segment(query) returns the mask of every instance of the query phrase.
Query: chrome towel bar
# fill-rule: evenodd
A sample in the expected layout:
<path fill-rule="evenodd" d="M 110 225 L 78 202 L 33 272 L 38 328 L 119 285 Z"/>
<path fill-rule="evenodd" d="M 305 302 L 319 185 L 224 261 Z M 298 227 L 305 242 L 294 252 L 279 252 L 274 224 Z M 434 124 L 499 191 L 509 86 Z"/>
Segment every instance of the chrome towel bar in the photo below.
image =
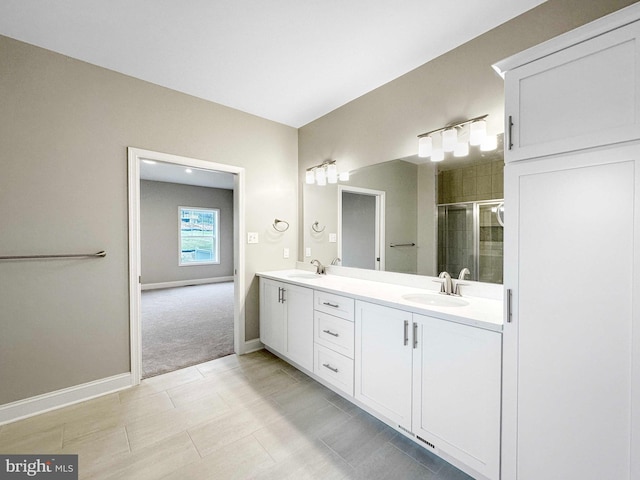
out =
<path fill-rule="evenodd" d="M 393 247 L 397 247 L 408 246 L 412 247 L 416 245 L 415 243 L 410 243 L 394 244 L 392 243 L 388 246 Z"/>
<path fill-rule="evenodd" d="M 33 255 L 11 256 L 0 256 L 0 260 L 14 260 L 37 259 L 52 259 L 75 258 L 101 258 L 106 256 L 106 251 L 99 251 L 99 252 L 87 254 L 70 254 L 48 255 Z"/>

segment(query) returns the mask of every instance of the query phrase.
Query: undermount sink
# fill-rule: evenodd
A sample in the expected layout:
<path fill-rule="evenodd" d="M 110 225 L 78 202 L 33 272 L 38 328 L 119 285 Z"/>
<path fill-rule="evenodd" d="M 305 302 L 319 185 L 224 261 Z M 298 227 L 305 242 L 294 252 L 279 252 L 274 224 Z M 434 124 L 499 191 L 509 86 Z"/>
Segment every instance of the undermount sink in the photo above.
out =
<path fill-rule="evenodd" d="M 414 294 L 401 295 L 403 299 L 408 301 L 422 304 L 430 306 L 443 307 L 460 307 L 469 305 L 469 302 L 460 298 L 447 295 L 414 293 Z"/>
<path fill-rule="evenodd" d="M 287 275 L 288 278 L 296 279 L 294 278 L 303 279 L 319 279 L 320 275 L 319 274 L 311 273 L 292 273 Z"/>

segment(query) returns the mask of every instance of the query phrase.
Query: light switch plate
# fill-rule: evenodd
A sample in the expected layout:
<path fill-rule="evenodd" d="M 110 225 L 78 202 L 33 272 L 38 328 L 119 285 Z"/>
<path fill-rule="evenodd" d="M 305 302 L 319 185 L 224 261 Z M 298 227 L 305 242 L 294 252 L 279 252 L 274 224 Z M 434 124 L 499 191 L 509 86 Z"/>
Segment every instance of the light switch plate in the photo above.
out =
<path fill-rule="evenodd" d="M 335 233 L 329 233 L 329 242 L 332 243 L 336 243 L 337 241 L 337 234 Z"/>
<path fill-rule="evenodd" d="M 283 251 L 283 257 L 284 259 L 288 259 L 290 256 L 290 252 L 289 248 L 284 248 Z"/>
<path fill-rule="evenodd" d="M 311 257 L 311 249 L 310 247 L 306 247 L 305 250 L 305 257 Z"/>
<path fill-rule="evenodd" d="M 247 235 L 247 243 L 250 244 L 255 244 L 259 243 L 259 237 L 258 232 L 248 232 Z"/>

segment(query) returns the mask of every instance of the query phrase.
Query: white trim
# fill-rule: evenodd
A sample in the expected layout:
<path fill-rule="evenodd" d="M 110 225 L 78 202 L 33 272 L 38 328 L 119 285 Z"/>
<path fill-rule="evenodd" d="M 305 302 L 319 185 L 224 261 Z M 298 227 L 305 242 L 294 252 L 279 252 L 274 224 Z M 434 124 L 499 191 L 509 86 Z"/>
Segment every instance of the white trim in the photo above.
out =
<path fill-rule="evenodd" d="M 249 340 L 244 342 L 244 353 L 249 353 L 264 349 L 264 345 L 261 342 L 259 338 L 255 338 L 257 339 Z"/>
<path fill-rule="evenodd" d="M 0 406 L 0 425 L 17 421 L 26 418 L 88 400 L 125 389 L 132 386 L 132 376 L 130 372 L 121 374 L 40 395 Z"/>
<path fill-rule="evenodd" d="M 375 218 L 376 224 L 375 229 L 377 234 L 375 240 L 375 249 L 377 256 L 380 260 L 376 264 L 375 270 L 385 271 L 386 267 L 385 260 L 385 232 L 386 192 L 372 189 L 343 185 L 338 185 L 338 223 L 337 227 L 338 235 L 338 257 L 342 259 L 342 192 L 345 191 L 358 194 L 374 196 L 376 200 L 376 211 Z"/>
<path fill-rule="evenodd" d="M 640 2 L 621 9 L 568 32 L 560 35 L 493 64 L 492 67 L 498 74 L 504 78 L 506 72 L 580 43 L 631 23 L 640 20 Z"/>
<path fill-rule="evenodd" d="M 183 280 L 155 283 L 141 284 L 141 290 L 143 291 L 178 287 L 226 282 L 234 281 L 234 276 L 223 276 L 221 277 L 216 277 L 199 279 Z"/>
<path fill-rule="evenodd" d="M 132 382 L 135 386 L 141 382 L 141 333 L 140 310 L 140 285 L 139 280 L 141 276 L 140 249 L 140 171 L 139 162 L 143 159 L 152 160 L 206 170 L 212 170 L 234 174 L 234 278 L 235 282 L 234 295 L 234 351 L 240 355 L 246 353 L 244 304 L 246 295 L 245 288 L 245 244 L 239 240 L 245 237 L 245 168 L 223 164 L 131 147 L 128 147 L 129 181 L 129 276 L 130 310 L 130 349 Z"/>

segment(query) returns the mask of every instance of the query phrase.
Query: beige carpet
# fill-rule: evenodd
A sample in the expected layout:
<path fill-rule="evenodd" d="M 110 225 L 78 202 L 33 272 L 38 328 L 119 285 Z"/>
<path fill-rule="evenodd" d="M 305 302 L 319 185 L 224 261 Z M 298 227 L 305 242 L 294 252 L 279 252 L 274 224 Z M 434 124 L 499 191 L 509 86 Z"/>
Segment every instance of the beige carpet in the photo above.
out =
<path fill-rule="evenodd" d="M 141 301 L 142 333 L 142 377 L 147 378 L 228 355 L 233 353 L 234 328 L 233 319 L 234 295 L 234 282 L 219 283 L 146 291 L 142 292 Z"/>

